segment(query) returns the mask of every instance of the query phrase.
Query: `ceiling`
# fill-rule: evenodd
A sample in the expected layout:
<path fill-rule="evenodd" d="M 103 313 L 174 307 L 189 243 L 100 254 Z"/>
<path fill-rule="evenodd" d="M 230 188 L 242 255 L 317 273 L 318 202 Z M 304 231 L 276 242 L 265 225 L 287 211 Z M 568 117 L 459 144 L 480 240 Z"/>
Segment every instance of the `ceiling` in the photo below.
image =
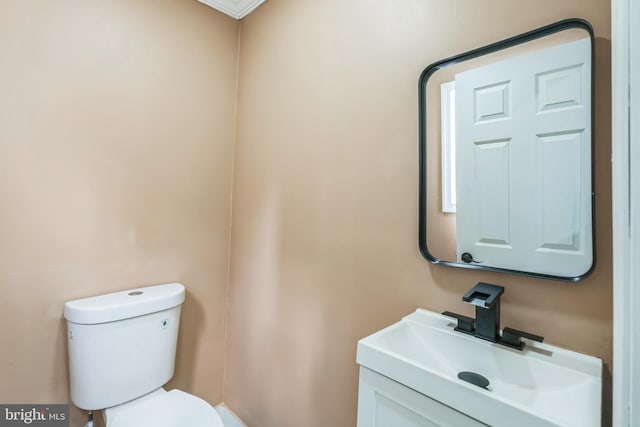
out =
<path fill-rule="evenodd" d="M 197 0 L 207 5 L 236 19 L 242 19 L 266 0 Z"/>

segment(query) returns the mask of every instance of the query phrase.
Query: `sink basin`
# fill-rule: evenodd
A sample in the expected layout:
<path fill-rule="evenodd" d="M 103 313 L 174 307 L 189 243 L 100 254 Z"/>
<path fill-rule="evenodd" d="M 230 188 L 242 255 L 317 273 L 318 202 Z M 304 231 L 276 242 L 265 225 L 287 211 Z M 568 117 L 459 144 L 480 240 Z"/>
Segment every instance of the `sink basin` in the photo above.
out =
<path fill-rule="evenodd" d="M 425 310 L 419 309 L 398 322 L 358 342 L 357 361 L 360 365 L 385 376 L 483 423 L 497 427 L 529 426 L 534 427 L 565 426 L 588 427 L 601 425 L 601 413 L 602 363 L 600 359 L 546 344 L 523 340 L 527 344 L 522 352 L 452 330 L 456 321 L 442 315 Z M 486 389 L 459 379 L 457 373 L 468 371 L 484 376 L 490 383 Z"/>

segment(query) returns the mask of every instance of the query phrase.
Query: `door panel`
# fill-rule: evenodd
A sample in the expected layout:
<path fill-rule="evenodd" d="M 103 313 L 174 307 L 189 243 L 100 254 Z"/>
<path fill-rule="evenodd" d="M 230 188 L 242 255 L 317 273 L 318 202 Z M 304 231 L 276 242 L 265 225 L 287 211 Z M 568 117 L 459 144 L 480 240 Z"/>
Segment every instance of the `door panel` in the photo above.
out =
<path fill-rule="evenodd" d="M 476 171 L 484 171 L 484 173 L 476 174 L 475 179 L 478 191 L 474 195 L 474 202 L 478 208 L 478 215 L 471 220 L 476 222 L 470 231 L 476 231 L 477 235 L 473 238 L 478 242 L 483 244 L 504 245 L 509 245 L 510 237 L 510 223 L 508 214 L 509 208 L 509 196 L 510 178 L 509 167 L 510 155 L 509 151 L 510 145 L 510 140 L 504 140 L 475 142 L 474 164 L 478 165 Z"/>

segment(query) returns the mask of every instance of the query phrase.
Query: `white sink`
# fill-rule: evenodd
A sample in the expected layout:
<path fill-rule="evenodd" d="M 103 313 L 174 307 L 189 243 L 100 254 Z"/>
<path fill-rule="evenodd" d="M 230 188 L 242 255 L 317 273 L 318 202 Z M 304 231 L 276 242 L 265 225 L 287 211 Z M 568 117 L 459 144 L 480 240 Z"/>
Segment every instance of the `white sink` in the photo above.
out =
<path fill-rule="evenodd" d="M 398 322 L 358 342 L 357 363 L 366 367 L 488 425 L 497 427 L 530 426 L 568 426 L 585 427 L 601 425 L 602 361 L 597 358 L 559 348 L 551 345 L 525 340 L 526 345 L 523 351 L 515 350 L 452 330 L 456 321 L 439 314 L 419 309 Z M 470 371 L 484 376 L 490 383 L 488 390 L 458 379 L 460 371 Z"/>

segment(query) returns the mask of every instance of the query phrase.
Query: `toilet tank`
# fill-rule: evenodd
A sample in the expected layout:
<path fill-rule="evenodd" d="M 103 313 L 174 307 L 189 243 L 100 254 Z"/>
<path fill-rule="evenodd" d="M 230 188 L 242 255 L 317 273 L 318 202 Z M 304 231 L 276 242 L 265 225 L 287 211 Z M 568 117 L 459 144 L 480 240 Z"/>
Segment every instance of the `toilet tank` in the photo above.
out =
<path fill-rule="evenodd" d="M 67 320 L 67 336 L 69 363 L 71 400 L 78 407 L 87 410 L 96 410 L 113 406 L 132 400 L 161 387 L 173 376 L 181 306 L 185 297 L 185 287 L 178 283 L 160 285 L 140 288 L 76 300 L 65 303 L 64 315 Z"/>

